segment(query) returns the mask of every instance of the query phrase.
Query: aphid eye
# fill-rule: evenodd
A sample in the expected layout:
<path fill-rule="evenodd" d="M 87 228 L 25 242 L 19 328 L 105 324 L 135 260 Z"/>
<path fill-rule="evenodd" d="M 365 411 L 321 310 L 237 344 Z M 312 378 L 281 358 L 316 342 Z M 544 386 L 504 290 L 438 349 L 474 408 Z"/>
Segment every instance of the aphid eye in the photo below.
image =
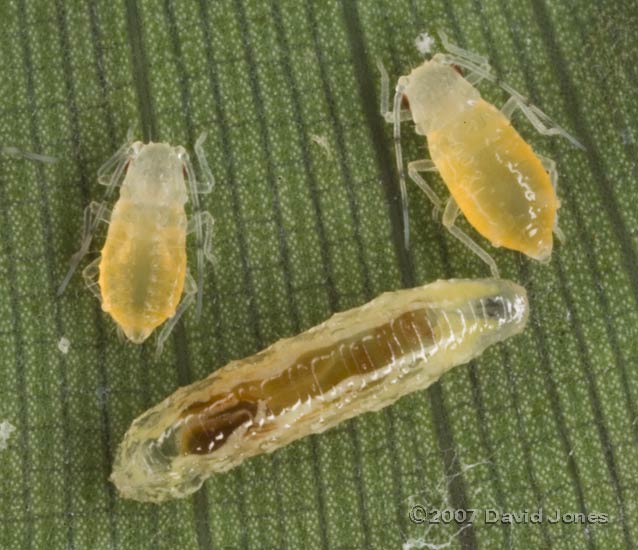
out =
<path fill-rule="evenodd" d="M 402 107 L 409 110 L 410 109 L 410 105 L 408 96 L 405 94 L 403 94 L 402 99 Z"/>
<path fill-rule="evenodd" d="M 188 159 L 188 155 L 186 151 L 183 147 L 179 146 L 174 148 L 174 151 L 180 161 L 184 161 Z"/>
<path fill-rule="evenodd" d="M 135 157 L 137 157 L 141 151 L 144 145 L 140 142 L 135 142 L 130 148 L 128 152 L 128 156 Z"/>

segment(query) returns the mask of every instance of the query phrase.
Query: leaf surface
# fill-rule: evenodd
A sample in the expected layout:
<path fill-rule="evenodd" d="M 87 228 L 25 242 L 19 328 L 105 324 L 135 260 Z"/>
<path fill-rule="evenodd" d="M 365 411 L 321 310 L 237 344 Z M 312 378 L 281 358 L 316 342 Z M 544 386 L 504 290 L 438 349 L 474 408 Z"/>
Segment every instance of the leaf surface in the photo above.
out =
<path fill-rule="evenodd" d="M 98 1 L 13 0 L 0 6 L 0 145 L 57 157 L 56 165 L 2 155 L 0 161 L 0 371 L 3 379 L 0 418 L 16 426 L 0 456 L 0 548 L 358 549 L 449 548 L 633 548 L 638 542 L 637 486 L 638 456 L 638 240 L 636 48 L 637 9 L 633 3 L 463 1 L 353 0 Z M 183 385 L 324 320 L 334 312 L 364 303 L 383 291 L 418 285 L 438 278 L 487 276 L 487 269 L 433 221 L 427 199 L 408 181 L 412 243 L 409 254 L 402 247 L 402 224 L 391 132 L 378 113 L 377 57 L 384 62 L 394 80 L 422 61 L 413 43 L 419 33 L 445 30 L 455 43 L 488 56 L 496 72 L 580 139 L 587 149 L 580 152 L 561 139 L 541 137 L 521 116 L 514 123 L 537 151 L 555 159 L 559 170 L 560 223 L 569 241 L 556 249 L 549 265 L 540 265 L 507 250 L 492 250 L 503 276 L 527 286 L 533 315 L 526 333 L 491 349 L 471 364 L 457 368 L 428 390 L 404 398 L 388 409 L 360 417 L 209 480 L 193 498 L 155 506 L 120 500 L 107 480 L 116 447 L 133 418 Z M 209 132 L 205 147 L 218 186 L 201 202 L 215 216 L 215 265 L 207 274 L 203 318 L 188 313 L 157 362 L 151 342 L 139 347 L 119 342 L 114 325 L 76 275 L 62 298 L 55 291 L 80 240 L 83 207 L 102 196 L 95 171 L 120 145 L 131 125 L 139 138 L 192 146 L 201 132 Z M 547 513 L 604 513 L 608 523 L 487 523 L 484 511 L 533 512 L 541 508 Z M 433 509 L 478 509 L 473 527 L 462 529 L 455 523 L 415 523 L 409 516 L 414 504 Z M 424 142 L 407 122 L 403 128 L 405 158 L 428 158 Z M 483 84 L 482 95 L 499 107 L 507 98 L 499 88 Z M 67 355 L 57 348 L 62 336 L 71 342 Z M 93 244 L 97 253 L 105 235 L 101 231 Z M 442 182 L 433 176 L 429 181 L 443 194 Z"/>

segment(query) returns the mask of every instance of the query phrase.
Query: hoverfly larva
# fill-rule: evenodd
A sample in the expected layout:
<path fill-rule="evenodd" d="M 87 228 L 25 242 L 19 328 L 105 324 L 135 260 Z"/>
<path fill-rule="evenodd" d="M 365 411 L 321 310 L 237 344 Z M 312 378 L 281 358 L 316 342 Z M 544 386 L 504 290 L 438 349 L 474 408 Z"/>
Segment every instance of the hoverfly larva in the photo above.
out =
<path fill-rule="evenodd" d="M 199 194 L 211 192 L 214 182 L 202 145 L 206 134 L 202 134 L 194 148 L 205 181 L 198 182 L 188 154 L 182 146 L 174 147 L 166 143 L 131 143 L 131 138 L 98 170 L 98 181 L 107 187 L 104 202 L 92 202 L 85 210 L 83 235 L 80 249 L 72 257 L 70 267 L 57 292 L 62 293 L 83 257 L 87 254 L 99 222 L 110 223 L 101 255 L 83 270 L 85 283 L 101 302 L 103 310 L 109 313 L 125 336 L 134 343 L 144 342 L 155 328 L 165 323 L 157 341 L 158 355 L 173 328 L 188 306 L 197 298 L 197 313 L 201 312 L 205 258 L 212 261 L 211 238 L 213 219 L 208 212 L 199 210 Z M 197 284 L 187 270 L 186 249 L 186 234 L 195 233 L 197 244 Z M 106 204 L 121 180 L 121 192 L 111 214 Z M 184 207 L 190 196 L 195 211 L 188 223 Z"/>
<path fill-rule="evenodd" d="M 442 223 L 455 237 L 488 264 L 494 277 L 498 277 L 498 270 L 492 257 L 454 223 L 461 212 L 469 223 L 494 246 L 500 246 L 519 251 L 539 261 L 549 261 L 553 245 L 552 231 L 561 241 L 564 237 L 557 224 L 557 211 L 560 205 L 556 192 L 558 174 L 553 160 L 537 155 L 510 124 L 511 115 L 518 108 L 541 134 L 562 136 L 581 149 L 580 143 L 524 97 L 493 74 L 486 58 L 460 48 L 450 43 L 444 33 L 439 33 L 447 53 L 435 55 L 398 80 L 392 111 L 388 111 L 389 99 L 389 77 L 382 63 L 378 63 L 382 77 L 381 110 L 385 120 L 394 124 L 395 151 L 402 196 L 406 248 L 409 234 L 407 200 L 400 134 L 400 121 L 414 120 L 416 133 L 427 137 L 431 160 L 419 160 L 408 163 L 408 174 L 432 202 L 437 213 L 443 212 Z M 501 110 L 484 100 L 474 85 L 484 79 L 496 83 L 511 95 Z M 445 205 L 419 172 L 438 172 L 451 194 Z M 464 79 L 458 68 L 469 70 Z M 409 108 L 402 110 L 404 100 Z"/>
<path fill-rule="evenodd" d="M 182 388 L 135 420 L 118 449 L 111 478 L 123 497 L 158 502 L 170 498 L 187 496 L 198 489 L 210 474 L 227 471 L 249 457 L 275 450 L 306 435 L 322 432 L 351 417 L 389 405 L 404 395 L 429 386 L 446 371 L 481 354 L 486 347 L 520 332 L 526 326 L 528 305 L 525 289 L 511 282 L 495 279 L 439 281 L 422 287 L 385 293 L 365 305 L 335 315 L 323 323 L 295 337 L 283 339 L 252 357 L 232 362 L 203 380 Z"/>

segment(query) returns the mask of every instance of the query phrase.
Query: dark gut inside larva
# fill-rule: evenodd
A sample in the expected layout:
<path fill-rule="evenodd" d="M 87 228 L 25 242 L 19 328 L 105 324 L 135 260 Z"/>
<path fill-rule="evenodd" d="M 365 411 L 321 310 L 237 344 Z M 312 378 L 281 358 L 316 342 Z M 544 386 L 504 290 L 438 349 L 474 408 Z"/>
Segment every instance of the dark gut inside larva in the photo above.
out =
<path fill-rule="evenodd" d="M 187 454 L 206 454 L 218 449 L 226 442 L 229 435 L 243 424 L 254 419 L 260 401 L 266 405 L 265 414 L 278 414 L 298 402 L 316 398 L 350 377 L 357 377 L 391 365 L 400 357 L 426 348 L 432 344 L 433 338 L 427 308 L 406 312 L 389 323 L 373 328 L 335 345 L 306 352 L 281 371 L 279 375 L 266 380 L 248 380 L 237 384 L 231 394 L 214 395 L 208 401 L 195 403 L 183 411 L 181 416 L 186 419 L 181 438 L 182 453 Z M 385 378 L 380 375 L 376 382 L 380 382 Z"/>
<path fill-rule="evenodd" d="M 245 401 L 241 401 L 217 414 L 201 418 L 205 424 L 198 429 L 191 429 L 189 435 L 187 443 L 188 447 L 186 451 L 190 454 L 205 454 L 223 445 L 232 432 L 244 423 L 251 420 L 257 412 L 257 404 Z"/>

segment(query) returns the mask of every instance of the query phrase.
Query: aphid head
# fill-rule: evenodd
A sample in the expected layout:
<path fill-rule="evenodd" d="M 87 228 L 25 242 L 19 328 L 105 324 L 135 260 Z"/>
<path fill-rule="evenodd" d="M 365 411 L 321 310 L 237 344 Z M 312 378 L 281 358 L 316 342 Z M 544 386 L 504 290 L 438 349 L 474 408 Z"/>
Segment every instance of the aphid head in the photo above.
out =
<path fill-rule="evenodd" d="M 471 105 L 473 101 L 480 99 L 480 93 L 456 71 L 452 66 L 442 63 L 439 53 L 430 60 L 425 62 L 415 69 L 407 76 L 402 76 L 399 80 L 397 89 L 407 96 L 417 133 L 424 135 L 441 128 L 457 117 Z"/>
<path fill-rule="evenodd" d="M 132 152 L 131 159 L 122 188 L 121 195 L 137 202 L 167 202 L 180 201 L 185 204 L 187 198 L 183 170 L 184 163 L 182 154 L 184 148 L 174 147 L 165 143 L 152 143 L 145 144 L 137 142 L 131 146 Z"/>

